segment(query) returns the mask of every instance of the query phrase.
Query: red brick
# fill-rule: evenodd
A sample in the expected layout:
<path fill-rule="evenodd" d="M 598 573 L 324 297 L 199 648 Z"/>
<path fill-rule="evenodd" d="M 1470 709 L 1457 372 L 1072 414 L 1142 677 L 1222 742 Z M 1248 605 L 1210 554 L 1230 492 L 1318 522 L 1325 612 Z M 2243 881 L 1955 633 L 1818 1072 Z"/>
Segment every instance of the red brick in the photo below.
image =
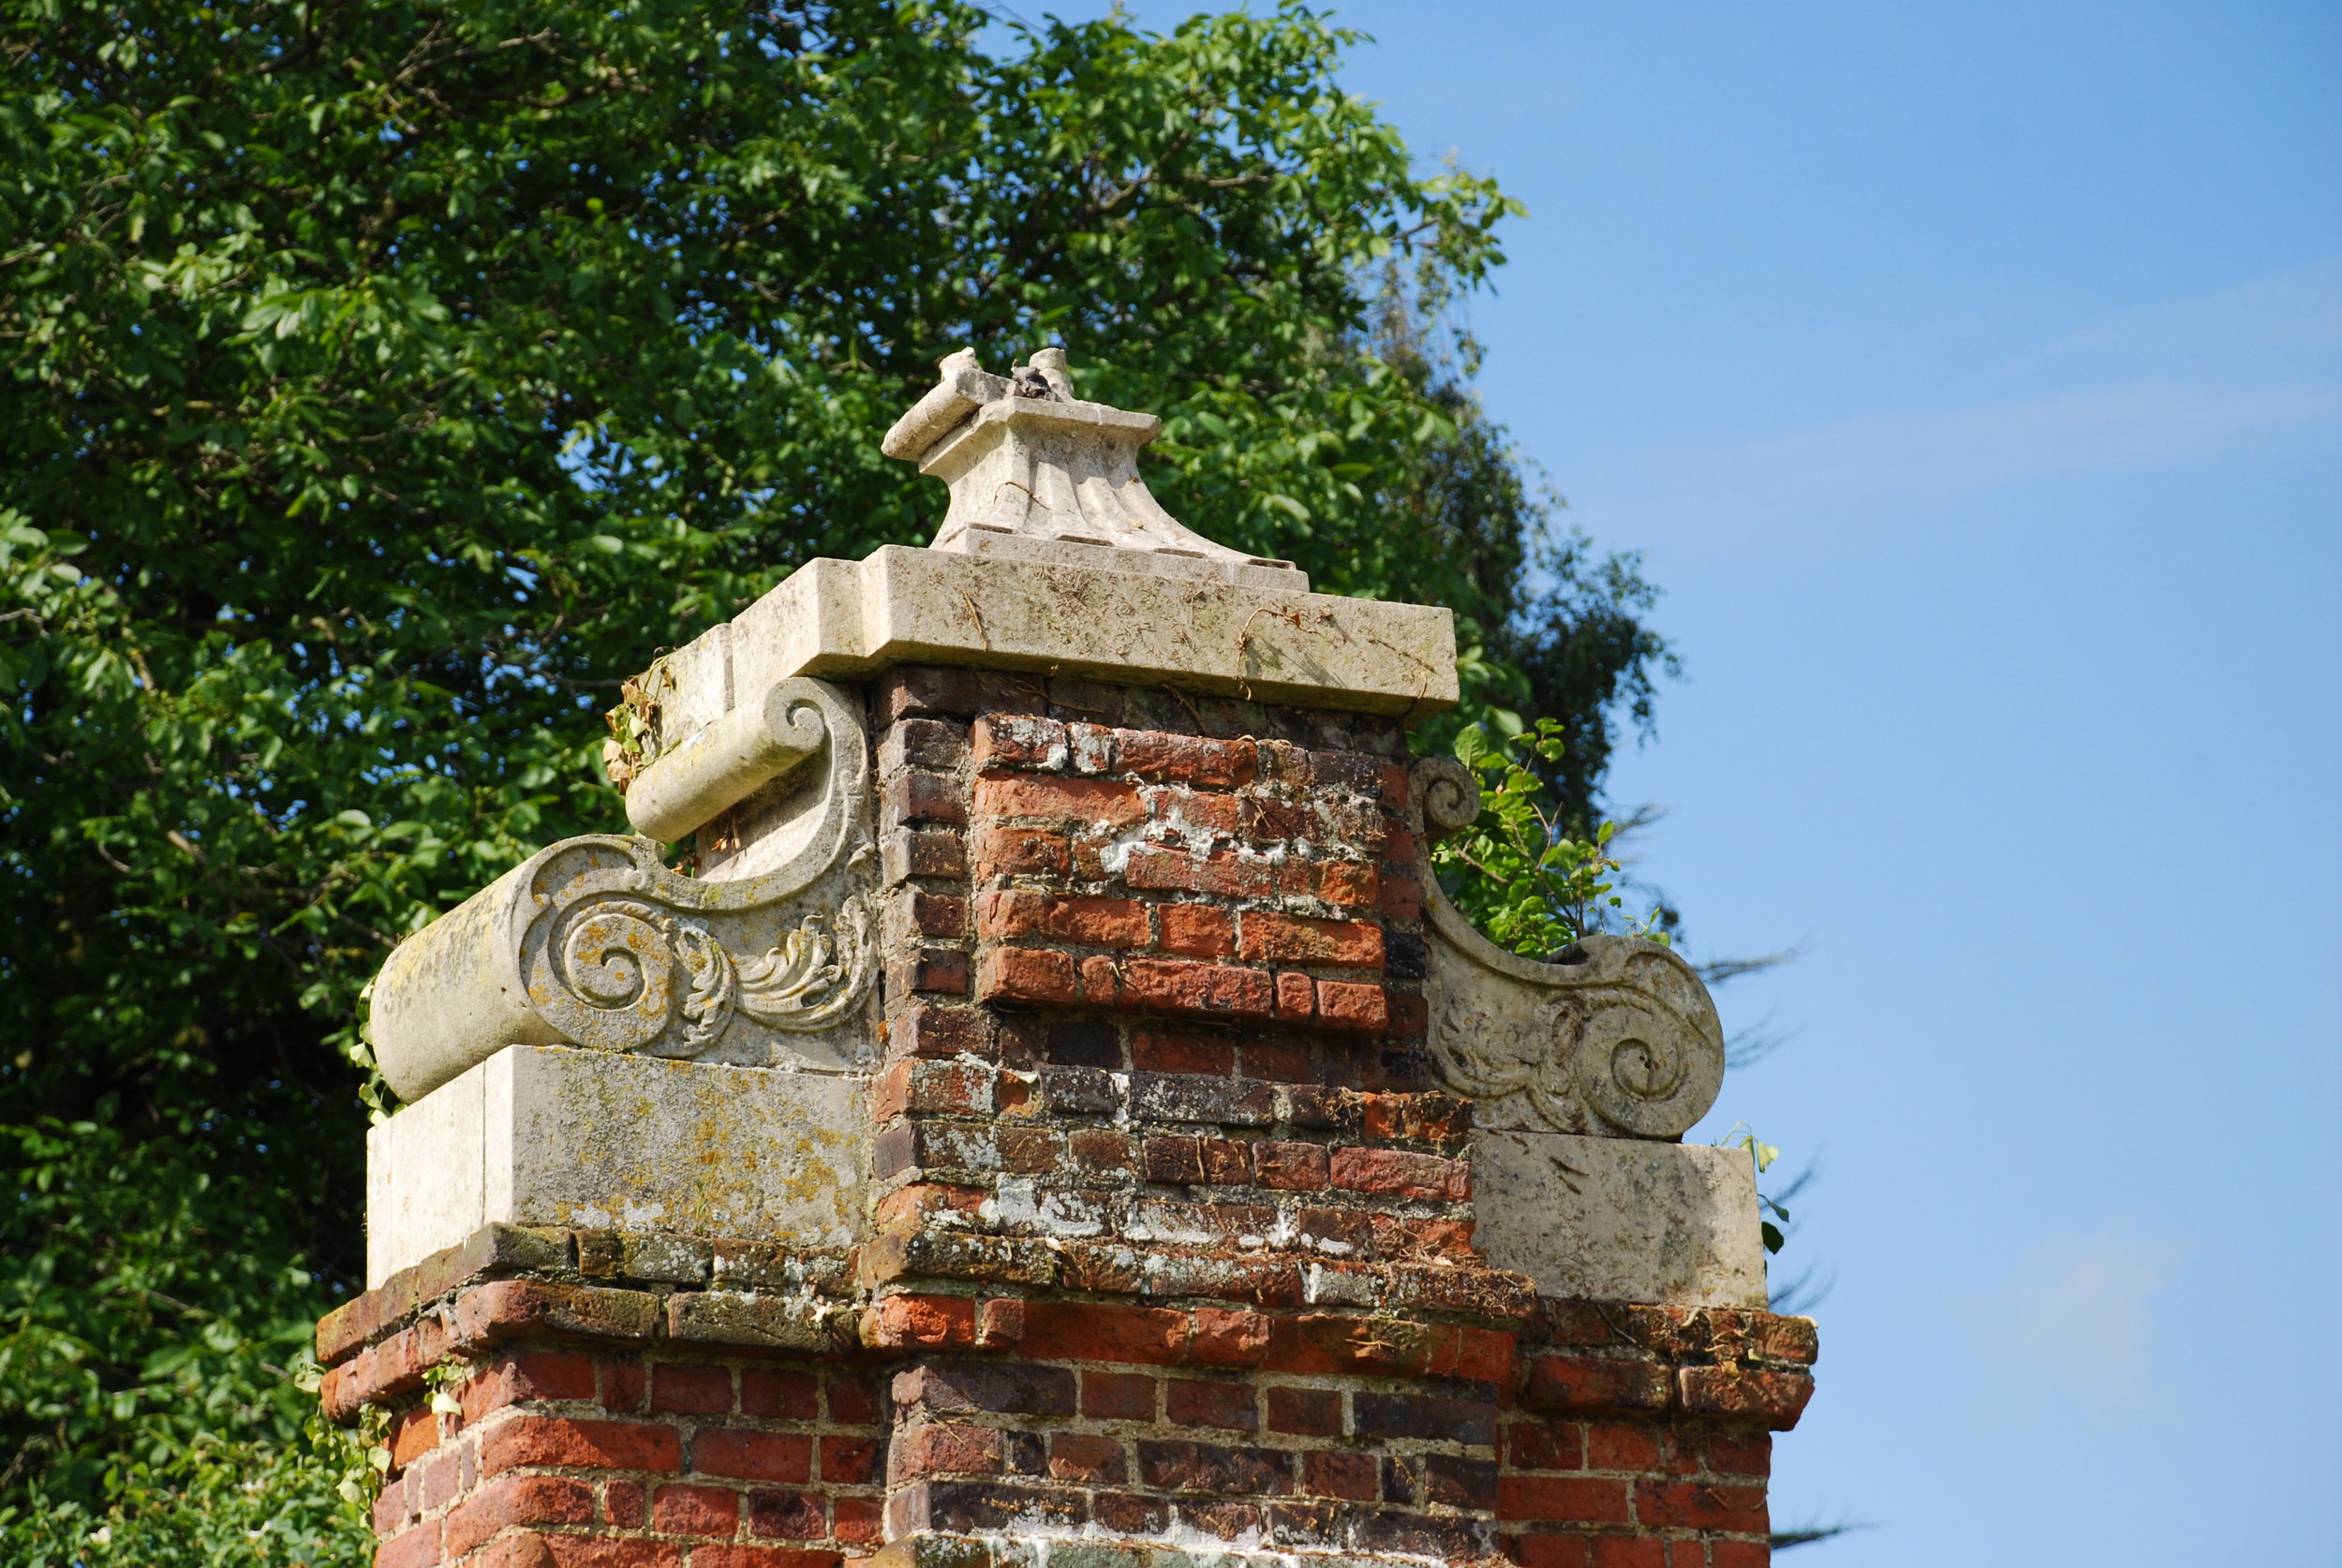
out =
<path fill-rule="evenodd" d="M 604 1521 L 610 1525 L 621 1529 L 639 1529 L 646 1525 L 648 1515 L 647 1496 L 645 1486 L 639 1481 L 614 1481 L 605 1482 L 602 1488 Z"/>
<path fill-rule="evenodd" d="M 1247 910 L 1240 918 L 1238 955 L 1258 960 L 1341 965 L 1345 967 L 1380 969 L 1384 962 L 1383 933 L 1378 925 L 1362 922 L 1325 920 L 1282 914 L 1271 910 Z"/>
<path fill-rule="evenodd" d="M 991 818 L 1034 818 L 1084 823 L 1107 828 L 1129 826 L 1145 820 L 1146 810 L 1138 791 L 1131 785 L 1094 778 L 1066 778 L 1045 776 L 983 777 L 976 783 L 975 803 L 978 814 Z"/>
<path fill-rule="evenodd" d="M 991 1016 L 978 1009 L 915 1002 L 898 1009 L 889 1020 L 884 1036 L 890 1057 L 944 1060 L 968 1055 L 986 1058 L 994 1055 Z"/>
<path fill-rule="evenodd" d="M 426 1407 L 406 1411 L 395 1420 L 389 1442 L 393 1467 L 402 1469 L 436 1447 L 439 1441 L 439 1423 L 437 1415 Z"/>
<path fill-rule="evenodd" d="M 974 762 L 979 768 L 993 769 L 1016 768 L 1057 769 L 1067 765 L 1066 728 L 1056 720 L 1026 716 L 995 714 L 977 718 L 972 732 Z"/>
<path fill-rule="evenodd" d="M 1337 1437 L 1341 1435 L 1341 1397 L 1339 1391 L 1282 1385 L 1267 1390 L 1269 1430 L 1297 1436 Z"/>
<path fill-rule="evenodd" d="M 1597 1422 L 1589 1424 L 1585 1432 L 1586 1470 L 1656 1472 L 1660 1468 L 1661 1447 L 1657 1433 L 1649 1427 L 1629 1424 Z"/>
<path fill-rule="evenodd" d="M 1251 1184 L 1253 1177 L 1250 1145 L 1240 1141 L 1206 1137 L 1199 1142 L 1206 1184 L 1221 1186 L 1243 1186 Z"/>
<path fill-rule="evenodd" d="M 1159 1379 L 1150 1374 L 1092 1371 L 1081 1373 L 1081 1413 L 1092 1419 L 1152 1422 L 1156 1417 Z"/>
<path fill-rule="evenodd" d="M 1647 1526 L 1762 1534 L 1769 1529 L 1765 1487 L 1695 1481 L 1660 1483 L 1643 1480 L 1636 1486 L 1636 1509 L 1638 1521 Z"/>
<path fill-rule="evenodd" d="M 416 1526 L 381 1544 L 373 1557 L 374 1568 L 431 1568 L 441 1561 L 441 1523 L 435 1520 Z"/>
<path fill-rule="evenodd" d="M 917 822 L 950 826 L 964 823 L 968 818 L 959 782 L 942 775 L 912 772 L 897 776 L 883 788 L 881 798 L 882 820 L 888 827 Z"/>
<path fill-rule="evenodd" d="M 1027 1305 L 1027 1331 L 1029 1342 L 1052 1346 L 1052 1355 L 1069 1360 L 1168 1365 L 1180 1360 L 1187 1351 L 1190 1323 L 1185 1312 L 1108 1303 L 1033 1302 Z"/>
<path fill-rule="evenodd" d="M 1365 863 L 1340 861 L 1327 864 L 1320 869 L 1318 896 L 1329 905 L 1363 910 L 1375 908 L 1378 904 L 1381 877 L 1376 866 Z"/>
<path fill-rule="evenodd" d="M 740 1494 L 728 1488 L 702 1486 L 678 1485 L 660 1487 L 652 1498 L 653 1527 L 663 1533 L 729 1537 L 737 1531 Z"/>
<path fill-rule="evenodd" d="M 819 1498 L 796 1492 L 758 1489 L 749 1493 L 749 1533 L 761 1537 L 803 1541 L 822 1540 L 829 1532 Z M 692 1553 L 695 1561 L 704 1561 L 706 1548 L 698 1548 Z"/>
<path fill-rule="evenodd" d="M 1021 1297 L 996 1296 L 986 1298 L 978 1305 L 975 1342 L 979 1349 L 996 1350 L 1010 1349 L 1021 1344 L 1024 1334 L 1024 1303 Z"/>
<path fill-rule="evenodd" d="M 1135 1163 L 1135 1140 L 1126 1134 L 1100 1129 L 1077 1129 L 1068 1135 L 1068 1151 L 1074 1163 L 1086 1172 L 1101 1175 L 1132 1172 Z"/>
<path fill-rule="evenodd" d="M 1627 1523 L 1630 1519 L 1627 1482 L 1551 1476 L 1504 1475 L 1499 1478 L 1498 1518 L 1503 1521 L 1541 1520 L 1572 1523 Z"/>
<path fill-rule="evenodd" d="M 1127 1458 L 1121 1443 L 1111 1438 L 1089 1434 L 1060 1433 L 1050 1438 L 1048 1472 L 1052 1479 L 1094 1484 L 1120 1485 L 1127 1481 Z"/>
<path fill-rule="evenodd" d="M 1260 1367 L 1267 1361 L 1271 1341 L 1271 1320 L 1264 1314 L 1247 1310 L 1199 1307 L 1193 1314 L 1190 1361 L 1198 1366 L 1227 1367 Z"/>
<path fill-rule="evenodd" d="M 1169 1425 L 1184 1427 L 1208 1427 L 1249 1431 L 1258 1429 L 1258 1415 L 1254 1390 L 1247 1383 L 1226 1383 L 1188 1379 L 1165 1380 L 1165 1419 Z"/>
<path fill-rule="evenodd" d="M 504 1353 L 476 1370 L 459 1392 L 465 1422 L 475 1423 L 496 1409 L 524 1401 L 590 1400 L 596 1397 L 596 1381 L 592 1357 L 579 1353 L 527 1350 Z"/>
<path fill-rule="evenodd" d="M 1658 1539 L 1630 1536 L 1601 1535 L 1590 1538 L 1590 1568 L 1668 1568 L 1669 1544 Z M 1705 1556 L 1697 1543 L 1684 1543 L 1693 1555 L 1683 1561 L 1697 1561 Z"/>
<path fill-rule="evenodd" d="M 1122 878 L 1131 888 L 1150 891 L 1177 891 L 1230 896 L 1261 896 L 1310 893 L 1316 880 L 1312 866 L 1291 860 L 1273 861 L 1227 850 L 1198 856 L 1191 851 L 1142 844 L 1130 851 Z"/>
<path fill-rule="evenodd" d="M 1460 1162 L 1427 1154 L 1394 1149 L 1346 1147 L 1334 1150 L 1330 1162 L 1330 1178 L 1333 1186 L 1350 1191 L 1394 1196 L 1433 1199 L 1468 1197 L 1468 1189 L 1460 1196 L 1456 1191 L 1465 1168 Z"/>
<path fill-rule="evenodd" d="M 1141 1483 L 1152 1489 L 1208 1493 L 1228 1496 L 1256 1497 L 1287 1494 L 1293 1489 L 1291 1456 L 1278 1451 L 1211 1444 L 1184 1441 L 1140 1441 L 1136 1446 Z"/>
<path fill-rule="evenodd" d="M 813 1439 L 807 1434 L 769 1432 L 739 1428 L 705 1427 L 694 1437 L 692 1451 L 693 1469 L 704 1473 L 752 1480 L 794 1483 L 808 1482 L 811 1475 Z"/>
<path fill-rule="evenodd" d="M 1708 1568 L 1771 1568 L 1771 1547 L 1767 1542 L 1718 1540 L 1710 1543 Z"/>
<path fill-rule="evenodd" d="M 967 876 L 965 843 L 961 833 L 952 829 L 916 830 L 905 827 L 888 831 L 882 840 L 882 881 L 890 886 L 913 878 L 943 879 L 957 881 Z"/>
<path fill-rule="evenodd" d="M 1161 786 L 1145 791 L 1151 819 L 1176 831 L 1178 836 L 1193 843 L 1216 839 L 1233 839 L 1241 834 L 1246 818 L 1245 804 L 1239 797 L 1201 792 L 1185 787 Z"/>
<path fill-rule="evenodd" d="M 936 939 L 959 939 L 967 933 L 969 903 L 965 896 L 930 892 L 913 887 L 897 895 L 908 928 L 920 936 Z"/>
<path fill-rule="evenodd" d="M 1303 1487 L 1309 1494 L 1357 1501 L 1373 1501 L 1378 1495 L 1379 1465 L 1373 1454 L 1344 1452 L 1313 1452 L 1303 1455 Z"/>
<path fill-rule="evenodd" d="M 1536 1532 L 1505 1538 L 1505 1554 L 1523 1568 L 1588 1568 L 1591 1560 L 1588 1538 L 1582 1535 Z"/>
<path fill-rule="evenodd" d="M 887 1421 L 886 1403 L 880 1375 L 832 1369 L 826 1377 L 826 1395 L 830 1418 L 836 1422 L 852 1426 L 882 1426 Z"/>
<path fill-rule="evenodd" d="M 647 1367 L 636 1357 L 597 1357 L 597 1368 L 600 1391 L 597 1399 L 604 1410 L 615 1413 L 639 1412 L 645 1403 L 647 1385 Z"/>
<path fill-rule="evenodd" d="M 1273 1010 L 1270 974 L 1264 970 L 1179 960 L 1141 959 L 1129 960 L 1124 972 L 1134 999 L 1141 1006 L 1165 1012 L 1257 1018 L 1267 1018 Z"/>
<path fill-rule="evenodd" d="M 455 1507 L 444 1520 L 443 1549 L 450 1559 L 463 1556 L 509 1527 L 545 1524 L 586 1525 L 594 1521 L 594 1497 L 590 1485 L 566 1476 L 506 1476 L 484 1487 Z"/>
<path fill-rule="evenodd" d="M 691 1548 L 691 1568 L 839 1568 L 848 1560 L 835 1550 L 774 1547 L 743 1544 L 705 1544 Z M 848 1537 L 841 1524 L 836 1538 L 876 1542 L 876 1534 L 867 1532 L 859 1537 Z M 845 1501 L 841 1499 L 838 1504 L 842 1519 Z"/>
<path fill-rule="evenodd" d="M 1316 1009 L 1320 1021 L 1327 1027 L 1371 1033 L 1384 1032 L 1390 1022 L 1386 990 L 1378 984 L 1321 980 L 1316 983 Z"/>
<path fill-rule="evenodd" d="M 1310 1044 L 1298 1040 L 1267 1038 L 1247 1040 L 1242 1046 L 1238 1071 L 1241 1075 L 1257 1079 L 1297 1084 L 1312 1084 L 1314 1077 Z"/>
<path fill-rule="evenodd" d="M 977 899 L 977 929 L 980 939 L 992 940 L 1031 937 L 1089 945 L 1132 948 L 1148 946 L 1151 939 L 1146 905 L 1128 899 L 1067 895 L 1019 888 L 986 891 Z"/>
<path fill-rule="evenodd" d="M 1376 790 L 1378 802 L 1385 810 L 1403 817 L 1410 805 L 1410 782 L 1407 769 L 1399 763 L 1380 763 L 1376 769 Z"/>
<path fill-rule="evenodd" d="M 1060 952 L 1000 947 L 984 954 L 979 971 L 977 996 L 985 1001 L 1005 1000 L 1060 1006 L 1072 1005 L 1078 998 L 1072 957 Z"/>
<path fill-rule="evenodd" d="M 1315 985 L 1311 976 L 1297 971 L 1281 971 L 1276 974 L 1275 1013 L 1280 1019 L 1296 1022 L 1309 1021 L 1315 1017 Z"/>
<path fill-rule="evenodd" d="M 1771 1440 L 1769 1434 L 1747 1434 L 1732 1432 L 1707 1432 L 1697 1436 L 1697 1446 L 1702 1466 L 1709 1472 L 1726 1475 L 1766 1477 L 1770 1474 Z"/>
<path fill-rule="evenodd" d="M 875 1348 L 949 1347 L 972 1345 L 974 1327 L 974 1302 L 965 1296 L 906 1294 L 883 1296 L 862 1317 L 863 1342 Z"/>
<path fill-rule="evenodd" d="M 1084 1002 L 1095 1007 L 1116 1007 L 1121 1002 L 1123 989 L 1120 974 L 1114 959 L 1103 954 L 1094 954 L 1080 958 L 1078 965 L 1081 996 Z"/>
<path fill-rule="evenodd" d="M 750 1368 L 741 1372 L 739 1407 L 742 1413 L 753 1416 L 808 1421 L 819 1417 L 818 1381 L 809 1373 L 790 1369 Z"/>
<path fill-rule="evenodd" d="M 650 1409 L 654 1412 L 704 1414 L 730 1413 L 734 1407 L 733 1372 L 728 1367 L 660 1364 L 652 1368 Z"/>
<path fill-rule="evenodd" d="M 1138 1071 L 1218 1075 L 1232 1074 L 1236 1064 L 1236 1046 L 1232 1036 L 1216 1031 L 1148 1025 L 1134 1030 L 1131 1037 L 1132 1066 Z"/>
<path fill-rule="evenodd" d="M 1786 1430 L 1795 1427 L 1815 1388 L 1811 1375 L 1803 1372 L 1771 1372 L 1727 1366 L 1682 1368 L 1678 1373 L 1681 1402 L 1686 1412 L 1757 1421 L 1773 1429 Z"/>
<path fill-rule="evenodd" d="M 1272 1190 L 1304 1191 L 1324 1190 L 1329 1182 L 1329 1163 L 1327 1151 L 1323 1146 L 1303 1142 L 1266 1141 L 1255 1146 L 1254 1161 L 1259 1185 Z"/>
<path fill-rule="evenodd" d="M 1380 878 L 1376 907 L 1384 919 L 1398 922 L 1413 922 L 1421 918 L 1423 893 L 1421 882 L 1412 876 L 1394 875 Z"/>
<path fill-rule="evenodd" d="M 1429 1033 L 1428 1001 L 1421 993 L 1389 986 L 1385 991 L 1385 1003 L 1387 1014 L 1386 1032 L 1394 1036 L 1420 1037 Z"/>
<path fill-rule="evenodd" d="M 1579 1427 L 1571 1422 L 1509 1422 L 1504 1428 L 1504 1466 L 1510 1471 L 1576 1471 L 1583 1469 L 1583 1445 Z"/>
<path fill-rule="evenodd" d="M 1809 1365 L 1817 1360 L 1818 1347 L 1816 1324 L 1810 1319 L 1764 1313 L 1752 1313 L 1752 1351 L 1762 1358 Z"/>
<path fill-rule="evenodd" d="M 1051 830 L 986 824 L 976 835 L 976 876 L 979 880 L 1005 877 L 1063 877 L 1070 869 L 1068 842 L 1064 835 Z"/>
<path fill-rule="evenodd" d="M 1113 732 L 1115 771 L 1156 782 L 1184 784 L 1221 789 L 1237 788 L 1253 781 L 1258 768 L 1254 746 L 1250 740 L 1215 740 L 1149 731 L 1119 730 Z"/>
<path fill-rule="evenodd" d="M 1667 1368 L 1653 1363 L 1621 1358 L 1545 1354 L 1528 1357 L 1528 1381 L 1521 1398 L 1530 1407 L 1577 1413 L 1665 1410 L 1670 1401 L 1671 1381 Z"/>
<path fill-rule="evenodd" d="M 889 1480 L 898 1483 L 936 1474 L 997 1474 L 1002 1468 L 1003 1435 L 994 1428 L 947 1422 L 916 1419 L 897 1431 L 889 1445 Z"/>
<path fill-rule="evenodd" d="M 1235 950 L 1234 921 L 1227 911 L 1212 906 L 1172 902 L 1159 907 L 1163 933 L 1160 946 L 1166 952 L 1186 956 L 1206 958 L 1230 955 Z"/>
<path fill-rule="evenodd" d="M 1199 1140 L 1192 1136 L 1147 1137 L 1142 1146 L 1142 1166 L 1145 1177 L 1148 1181 L 1181 1185 L 1201 1185 L 1204 1176 Z"/>
<path fill-rule="evenodd" d="M 819 1441 L 820 1475 L 824 1483 L 835 1485 L 867 1485 L 877 1479 L 881 1444 L 874 1439 L 844 1436 L 823 1436 Z"/>
<path fill-rule="evenodd" d="M 965 952 L 939 949 L 920 949 L 892 959 L 887 966 L 886 984 L 889 994 L 899 996 L 921 993 L 960 996 L 967 994 L 969 980 L 969 959 Z"/>
<path fill-rule="evenodd" d="M 482 1475 L 495 1475 L 521 1465 L 668 1472 L 677 1470 L 682 1456 L 678 1432 L 667 1427 L 625 1422 L 521 1416 L 489 1427 L 480 1441 L 480 1463 Z"/>
<path fill-rule="evenodd" d="M 875 1547 L 883 1540 L 882 1503 L 876 1498 L 835 1497 L 832 1501 L 832 1536 L 840 1542 Z"/>

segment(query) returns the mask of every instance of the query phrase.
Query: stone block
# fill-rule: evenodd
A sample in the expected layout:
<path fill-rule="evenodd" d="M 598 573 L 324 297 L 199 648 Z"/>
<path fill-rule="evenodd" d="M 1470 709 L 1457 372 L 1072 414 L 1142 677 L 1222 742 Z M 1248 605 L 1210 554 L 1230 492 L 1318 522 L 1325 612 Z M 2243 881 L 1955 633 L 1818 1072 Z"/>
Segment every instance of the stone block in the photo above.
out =
<path fill-rule="evenodd" d="M 1742 1149 L 1498 1129 L 1475 1132 L 1473 1143 L 1475 1239 L 1492 1267 L 1529 1274 L 1544 1295 L 1633 1303 L 1763 1308 L 1767 1298 L 1753 1163 Z"/>
<path fill-rule="evenodd" d="M 825 1249 L 852 1246 L 861 1222 L 867 1177 L 866 1082 L 860 1077 L 711 1064 L 561 1047 L 515 1045 L 471 1069 L 368 1132 L 368 1285 L 494 1222 L 756 1237 Z"/>

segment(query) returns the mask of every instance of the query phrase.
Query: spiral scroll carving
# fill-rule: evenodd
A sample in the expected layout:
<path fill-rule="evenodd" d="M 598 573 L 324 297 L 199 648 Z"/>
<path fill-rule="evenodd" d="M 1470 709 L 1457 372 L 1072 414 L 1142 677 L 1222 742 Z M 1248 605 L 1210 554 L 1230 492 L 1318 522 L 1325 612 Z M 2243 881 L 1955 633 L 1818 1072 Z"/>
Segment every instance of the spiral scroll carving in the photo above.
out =
<path fill-rule="evenodd" d="M 1482 809 L 1481 785 L 1469 768 L 1454 759 L 1434 757 L 1417 761 L 1410 770 L 1410 791 L 1424 838 L 1433 842 L 1466 829 L 1478 819 Z"/>

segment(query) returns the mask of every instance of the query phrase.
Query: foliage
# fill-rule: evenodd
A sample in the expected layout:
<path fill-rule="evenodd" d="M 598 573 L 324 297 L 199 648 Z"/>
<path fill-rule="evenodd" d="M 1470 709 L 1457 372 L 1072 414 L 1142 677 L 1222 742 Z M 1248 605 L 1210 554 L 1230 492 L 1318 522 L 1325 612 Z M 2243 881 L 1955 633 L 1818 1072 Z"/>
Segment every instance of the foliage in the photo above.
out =
<path fill-rule="evenodd" d="M 1483 350 L 1470 332 L 1442 325 L 1454 283 L 1435 269 L 1419 268 L 1411 278 L 1396 262 L 1386 266 L 1374 318 L 1372 350 L 1448 422 L 1409 451 L 1403 481 L 1385 504 L 1471 578 L 1471 595 L 1461 604 L 1462 670 L 1479 685 L 1463 711 L 1424 727 L 1417 743 L 1436 751 L 1450 748 L 1463 725 L 1478 718 L 1496 733 L 1514 736 L 1540 718 L 1555 720 L 1564 746 L 1526 753 L 1523 761 L 1550 789 L 1553 816 L 1576 836 L 1593 831 L 1601 784 L 1624 719 L 1644 738 L 1652 732 L 1657 679 L 1681 673 L 1677 656 L 1645 620 L 1658 593 L 1642 576 L 1638 552 L 1599 552 L 1580 529 L 1558 530 L 1554 511 L 1565 505 L 1487 415 L 1473 386 Z"/>
<path fill-rule="evenodd" d="M 1497 944 L 1526 956 L 1545 958 L 1564 952 L 1586 934 L 1623 923 L 1629 933 L 1668 942 L 1660 910 L 1646 920 L 1626 919 L 1616 879 L 1621 865 L 1607 852 L 1617 825 L 1605 821 L 1584 836 L 1571 837 L 1568 819 L 1539 800 L 1549 792 L 1533 763 L 1557 764 L 1567 755 L 1567 726 L 1549 717 L 1515 735 L 1493 741 L 1479 725 L 1466 725 L 1456 736 L 1455 754 L 1482 781 L 1482 811 L 1471 827 L 1432 848 L 1432 861 L 1461 910 Z"/>
<path fill-rule="evenodd" d="M 1115 19 L 1024 34 L 997 59 L 975 46 L 981 13 L 951 0 L 785 0 L 755 7 L 260 0 L 230 12 L 140 0 L 0 0 L 9 73 L 0 112 L 0 1116 L 12 1196 L 0 1214 L 0 1558 L 161 1561 L 336 1561 L 359 1549 L 342 1440 L 307 1437 L 299 1333 L 357 1281 L 359 1155 L 371 1085 L 361 990 L 392 944 L 551 838 L 621 822 L 594 757 L 621 677 L 747 604 L 804 560 L 925 538 L 941 497 L 874 438 L 963 345 L 992 363 L 1062 342 L 1089 394 L 1164 414 L 1149 480 L 1172 511 L 1232 546 L 1297 560 L 1326 590 L 1446 601 L 1459 611 L 1475 713 L 1554 717 L 1577 738 L 1564 799 L 1590 801 L 1617 709 L 1646 718 L 1655 642 L 1631 558 L 1536 566 L 1537 509 L 1459 372 L 1391 344 L 1388 311 L 1425 313 L 1487 276 L 1510 202 L 1485 178 L 1416 171 L 1395 132 L 1332 82 L 1344 36 L 1301 8 L 1198 18 L 1158 39 Z"/>
<path fill-rule="evenodd" d="M 1750 1154 L 1758 1176 L 1763 1176 L 1779 1158 L 1779 1147 L 1760 1141 L 1745 1123 L 1738 1123 L 1715 1146 L 1742 1148 Z M 1785 1224 L 1790 1220 L 1790 1214 L 1784 1202 L 1761 1192 L 1757 1195 L 1761 1214 L 1771 1216 L 1760 1220 L 1760 1231 L 1766 1251 L 1779 1253 L 1786 1243 L 1785 1233 L 1775 1221 Z"/>

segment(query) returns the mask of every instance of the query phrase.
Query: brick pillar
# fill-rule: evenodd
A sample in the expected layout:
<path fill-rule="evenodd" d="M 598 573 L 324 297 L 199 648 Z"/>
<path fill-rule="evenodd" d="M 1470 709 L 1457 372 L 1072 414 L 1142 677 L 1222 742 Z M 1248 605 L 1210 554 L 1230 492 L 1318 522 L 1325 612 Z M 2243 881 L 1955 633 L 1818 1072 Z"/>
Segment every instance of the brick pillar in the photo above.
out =
<path fill-rule="evenodd" d="M 1811 1390 L 1812 1324 L 1751 1309 L 1554 1300 L 1474 1250 L 1471 1102 L 1441 1088 L 1426 1042 L 1421 859 L 1408 829 L 1404 739 L 1396 719 L 1027 674 L 906 667 L 868 684 L 880 849 L 882 1050 L 870 1082 L 870 1228 L 849 1250 L 660 1231 L 498 1225 L 397 1274 L 319 1325 L 329 1413 L 384 1422 L 391 1461 L 376 1513 L 382 1565 L 669 1564 L 676 1568 L 821 1568 L 880 1552 L 930 1568 L 1005 1568 L 1077 1556 L 1085 1568 L 1159 1568 L 1194 1552 L 1517 1561 L 1528 1568 L 1747 1568 L 1764 1561 L 1770 1431 L 1792 1425 Z"/>

